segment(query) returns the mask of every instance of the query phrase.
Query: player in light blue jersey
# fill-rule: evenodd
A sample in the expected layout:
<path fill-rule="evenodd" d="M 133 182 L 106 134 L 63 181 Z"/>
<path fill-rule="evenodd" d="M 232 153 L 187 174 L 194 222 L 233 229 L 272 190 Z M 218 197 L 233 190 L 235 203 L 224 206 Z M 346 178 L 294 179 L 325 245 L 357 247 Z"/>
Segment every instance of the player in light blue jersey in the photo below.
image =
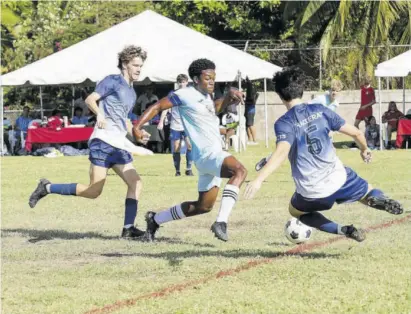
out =
<path fill-rule="evenodd" d="M 339 106 L 339 103 L 337 99 L 338 94 L 342 89 L 342 85 L 341 81 L 333 79 L 331 82 L 330 90 L 321 95 L 318 96 L 307 103 L 312 104 L 321 104 L 331 110 L 335 112 Z"/>
<path fill-rule="evenodd" d="M 162 111 L 160 122 L 157 129 L 163 129 L 165 120 L 169 112 L 170 114 L 170 139 L 173 143 L 173 161 L 176 172 L 175 175 L 177 176 L 181 176 L 180 168 L 181 154 L 180 152 L 182 144 L 182 141 L 184 141 L 186 146 L 186 169 L 185 174 L 188 176 L 193 176 L 192 168 L 192 149 L 190 140 L 187 134 L 185 133 L 183 124 L 182 123 L 178 106 L 175 106 L 170 109 Z M 179 74 L 176 79 L 177 83 L 179 89 L 185 88 L 188 84 L 188 76 L 184 74 Z"/>
<path fill-rule="evenodd" d="M 212 61 L 205 59 L 199 59 L 192 62 L 188 70 L 189 75 L 193 81 L 194 86 L 183 88 L 171 93 L 147 110 L 135 126 L 134 134 L 137 138 L 142 137 L 141 128 L 144 124 L 161 111 L 174 107 L 178 107 L 185 133 L 189 136 L 192 146 L 192 157 L 199 174 L 198 188 L 199 194 L 198 200 L 185 202 L 158 213 L 148 212 L 146 216 L 147 226 L 147 237 L 149 241 L 153 240 L 156 232 L 160 225 L 170 221 L 207 213 L 212 210 L 217 197 L 222 178 L 230 178 L 224 189 L 219 212 L 216 221 L 210 228 L 217 238 L 224 241 L 228 241 L 227 230 L 227 220 L 237 200 L 240 187 L 247 175 L 247 171 L 237 159 L 226 152 L 222 148 L 219 127 L 219 120 L 216 113 L 220 112 L 233 103 L 243 102 L 243 94 L 235 89 L 230 90 L 226 97 L 214 102 L 210 95 L 214 92 L 215 74 L 215 65 Z"/>
<path fill-rule="evenodd" d="M 261 171 L 256 179 L 249 183 L 246 188 L 245 199 L 251 199 L 260 188 L 262 183 L 270 174 L 277 170 L 288 156 L 296 189 L 289 206 L 290 213 L 307 225 L 328 233 L 340 234 L 360 242 L 365 239 L 365 231 L 350 225 L 343 226 L 327 219 L 319 211 L 329 210 L 335 204 L 359 201 L 371 207 L 397 215 L 402 213 L 403 209 L 400 203 L 384 195 L 382 191 L 374 188 L 363 179 L 358 176 L 351 168 L 345 167 L 336 155 L 331 140 L 328 135 L 330 131 L 337 131 L 350 136 L 354 139 L 360 148 L 361 157 L 367 163 L 371 161 L 371 154 L 367 147 L 363 133 L 353 126 L 348 124 L 337 114 L 320 104 L 306 104 L 301 100 L 305 78 L 303 72 L 299 68 L 291 67 L 277 73 L 273 79 L 275 90 L 282 100 L 288 111 L 276 121 L 274 127 L 277 139 L 277 146 L 275 151 Z"/>
<path fill-rule="evenodd" d="M 121 74 L 109 75 L 97 84 L 95 91 L 85 100 L 89 108 L 97 117 L 97 123 L 89 142 L 90 178 L 90 183 L 86 185 L 78 183 L 64 184 L 55 184 L 45 179 L 41 179 L 37 187 L 30 197 L 29 204 L 31 208 L 35 207 L 38 201 L 49 194 L 70 195 L 93 199 L 97 198 L 102 192 L 106 180 L 108 169 L 112 168 L 123 180 L 128 187 L 125 202 L 125 212 L 124 225 L 121 237 L 131 239 L 140 237 L 146 233 L 133 226 L 137 213 L 138 201 L 142 186 L 140 178 L 133 165 L 133 159 L 126 146 L 126 136 L 128 130 L 127 121 L 128 115 L 132 110 L 136 101 L 136 94 L 133 87 L 133 82 L 138 80 L 141 69 L 147 56 L 146 52 L 141 47 L 129 46 L 118 54 L 118 64 Z"/>

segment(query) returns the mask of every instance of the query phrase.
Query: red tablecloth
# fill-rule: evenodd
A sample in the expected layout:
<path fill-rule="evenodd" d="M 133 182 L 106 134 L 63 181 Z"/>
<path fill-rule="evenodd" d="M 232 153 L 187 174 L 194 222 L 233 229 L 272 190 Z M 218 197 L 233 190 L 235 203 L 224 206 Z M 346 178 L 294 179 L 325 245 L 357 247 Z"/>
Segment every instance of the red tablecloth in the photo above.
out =
<path fill-rule="evenodd" d="M 411 120 L 407 119 L 400 119 L 398 123 L 397 134 L 396 143 L 396 147 L 401 149 L 405 134 L 411 136 Z"/>
<path fill-rule="evenodd" d="M 28 129 L 25 147 L 26 151 L 31 151 L 32 147 L 32 144 L 39 143 L 68 143 L 75 142 L 88 141 L 94 129 L 95 128 L 89 127 L 82 128 L 63 128 L 59 131 L 54 130 L 47 128 Z"/>

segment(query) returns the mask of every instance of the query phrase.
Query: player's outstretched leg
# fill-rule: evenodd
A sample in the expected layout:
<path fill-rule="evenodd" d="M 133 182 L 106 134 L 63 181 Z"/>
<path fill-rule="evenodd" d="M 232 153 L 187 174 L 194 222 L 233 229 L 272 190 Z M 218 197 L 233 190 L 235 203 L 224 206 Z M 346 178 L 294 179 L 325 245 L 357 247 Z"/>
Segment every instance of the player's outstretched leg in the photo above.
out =
<path fill-rule="evenodd" d="M 234 206 L 238 199 L 239 190 L 247 175 L 247 171 L 244 167 L 234 156 L 229 156 L 225 158 L 221 167 L 221 178 L 229 178 L 229 180 L 225 187 L 223 191 L 219 212 L 215 223 L 211 227 L 212 232 L 214 233 L 217 238 L 223 241 L 228 241 L 227 226 L 228 218 Z"/>
<path fill-rule="evenodd" d="M 134 167 L 132 163 L 128 163 L 123 165 L 123 164 L 116 165 L 112 168 L 121 179 L 126 183 L 127 187 L 127 191 L 125 203 L 124 226 L 122 232 L 121 237 L 125 239 L 136 239 L 141 237 L 145 235 L 145 232 L 136 228 L 134 225 L 137 214 L 138 208 L 138 202 L 139 198 L 142 188 L 142 184 L 141 179 Z"/>
<path fill-rule="evenodd" d="M 381 190 L 372 188 L 369 184 L 369 191 L 365 197 L 361 201 L 362 203 L 375 209 L 382 210 L 395 215 L 403 214 L 403 206 L 397 201 L 386 196 Z"/>
<path fill-rule="evenodd" d="M 80 196 L 85 198 L 94 199 L 98 197 L 102 192 L 107 174 L 108 169 L 103 167 L 97 166 L 92 164 L 90 170 L 90 183 L 88 186 L 81 184 L 77 183 L 63 184 L 53 184 L 46 179 L 41 179 L 38 185 L 31 195 L 29 199 L 29 205 L 32 209 L 35 207 L 39 200 L 43 198 L 49 194 L 70 195 L 75 196 Z"/>
<path fill-rule="evenodd" d="M 312 227 L 327 233 L 343 235 L 347 237 L 355 240 L 361 242 L 365 240 L 365 231 L 361 229 L 358 229 L 352 225 L 342 226 L 328 219 L 320 213 L 315 211 L 309 212 L 305 212 L 298 210 L 290 203 L 289 207 L 289 211 L 292 216 L 299 219 L 300 221 L 308 226 Z"/>
<path fill-rule="evenodd" d="M 162 224 L 175 220 L 179 220 L 184 218 L 198 215 L 207 213 L 211 211 L 213 207 L 218 194 L 219 189 L 216 185 L 208 191 L 204 192 L 199 192 L 199 197 L 197 201 L 184 202 L 168 209 L 157 213 L 151 211 L 146 213 L 146 220 L 147 224 L 146 237 L 147 241 L 152 241 L 155 239 L 155 235 L 158 229 Z"/>

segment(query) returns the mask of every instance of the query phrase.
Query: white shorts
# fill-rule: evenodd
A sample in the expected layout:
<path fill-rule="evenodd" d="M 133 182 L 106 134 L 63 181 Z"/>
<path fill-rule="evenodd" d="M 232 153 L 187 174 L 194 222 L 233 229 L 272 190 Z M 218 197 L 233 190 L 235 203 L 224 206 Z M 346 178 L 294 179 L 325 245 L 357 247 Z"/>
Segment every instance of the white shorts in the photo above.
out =
<path fill-rule="evenodd" d="M 217 152 L 213 152 L 207 155 L 203 156 L 194 162 L 197 169 L 199 173 L 198 190 L 199 192 L 203 192 L 208 191 L 215 186 L 220 187 L 222 179 L 221 178 L 221 168 L 225 158 L 231 156 L 230 154 L 224 151 Z"/>

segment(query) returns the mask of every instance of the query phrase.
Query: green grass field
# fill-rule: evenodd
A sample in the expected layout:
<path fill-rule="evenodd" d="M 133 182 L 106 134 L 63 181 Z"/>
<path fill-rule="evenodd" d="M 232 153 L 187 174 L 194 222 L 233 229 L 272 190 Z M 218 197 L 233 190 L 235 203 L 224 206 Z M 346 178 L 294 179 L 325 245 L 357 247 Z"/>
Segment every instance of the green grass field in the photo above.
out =
<path fill-rule="evenodd" d="M 294 189 L 288 162 L 264 184 L 255 200 L 239 201 L 230 218 L 229 229 L 230 242 L 222 243 L 215 239 L 209 229 L 217 214 L 219 203 L 211 214 L 169 223 L 159 230 L 157 243 L 150 244 L 119 239 L 123 221 L 123 205 L 126 188 L 117 176 L 110 174 L 103 195 L 94 201 L 71 197 L 49 196 L 31 210 L 27 204 L 29 195 L 37 183 L 38 178 L 45 177 L 56 183 L 88 182 L 88 159 L 84 157 L 66 157 L 51 159 L 40 157 L 9 157 L 2 160 L 2 313 L 83 313 L 119 302 L 117 307 L 97 310 L 93 313 L 388 313 L 411 313 L 411 219 L 368 233 L 366 242 L 358 243 L 345 239 L 312 249 L 300 254 L 288 255 L 284 253 L 294 248 L 283 236 L 283 225 L 289 217 L 287 206 Z M 356 204 L 338 206 L 326 214 L 342 224 L 352 223 L 365 228 L 408 216 L 411 212 L 411 152 L 402 150 L 375 152 L 373 162 L 367 165 L 360 160 L 358 151 L 338 150 L 338 154 L 345 164 L 352 167 L 364 178 L 404 204 L 405 212 L 402 216 L 395 216 Z M 144 186 L 139 208 L 138 225 L 144 228 L 143 216 L 147 210 L 159 210 L 197 197 L 197 177 L 174 178 L 171 155 L 156 155 L 152 157 L 136 158 L 134 162 L 143 179 Z M 248 180 L 255 177 L 254 163 L 270 151 L 259 145 L 238 156 L 249 170 Z M 315 230 L 310 242 L 324 242 L 334 237 Z M 181 285 L 154 295 L 146 295 L 174 285 Z M 216 273 L 234 270 L 229 273 Z"/>

